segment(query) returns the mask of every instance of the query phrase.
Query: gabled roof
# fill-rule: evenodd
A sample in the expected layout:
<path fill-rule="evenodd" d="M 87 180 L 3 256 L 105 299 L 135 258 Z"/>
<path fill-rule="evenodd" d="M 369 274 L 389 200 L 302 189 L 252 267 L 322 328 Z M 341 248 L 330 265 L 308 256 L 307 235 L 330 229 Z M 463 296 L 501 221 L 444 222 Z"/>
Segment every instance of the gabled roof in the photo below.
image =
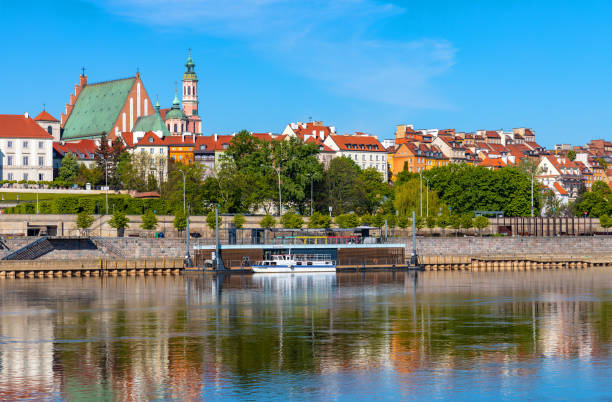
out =
<path fill-rule="evenodd" d="M 97 153 L 98 148 L 94 140 L 86 140 L 88 139 L 75 142 L 69 142 L 65 143 L 61 142 L 53 142 L 53 148 L 62 158 L 65 154 L 70 153 L 74 154 L 78 159 L 86 159 L 90 160 L 94 159 L 96 151 Z"/>
<path fill-rule="evenodd" d="M 500 158 L 492 158 L 486 157 L 480 164 L 480 166 L 487 167 L 498 168 L 505 167 L 506 163 Z"/>
<path fill-rule="evenodd" d="M 133 132 L 122 132 L 121 135 L 127 147 L 128 148 L 132 148 L 134 145 L 134 137 Z"/>
<path fill-rule="evenodd" d="M 335 151 L 326 145 L 319 139 L 317 137 L 317 139 L 310 137 L 309 139 L 304 142 L 308 144 L 313 143 L 317 145 L 320 152 L 335 152 Z"/>
<path fill-rule="evenodd" d="M 307 123 L 298 124 L 297 128 L 293 129 L 297 136 L 303 139 L 304 136 L 309 135 L 313 135 L 313 131 L 316 131 L 315 135 L 319 136 L 321 131 L 323 131 L 324 138 L 327 138 L 332 132 L 329 126 L 325 126 L 319 122 L 309 122 Z"/>
<path fill-rule="evenodd" d="M 340 149 L 342 151 L 353 151 L 376 152 L 386 152 L 386 150 L 382 144 L 374 136 L 354 135 L 337 135 L 331 134 L 330 137 Z"/>
<path fill-rule="evenodd" d="M 568 193 L 558 182 L 554 182 L 553 187 L 562 195 L 568 195 Z"/>
<path fill-rule="evenodd" d="M 53 139 L 53 137 L 37 124 L 34 120 L 29 117 L 25 117 L 25 115 L 0 115 L 0 138 L 24 138 L 47 139 Z"/>
<path fill-rule="evenodd" d="M 262 141 L 268 142 L 272 140 L 272 136 L 271 133 L 251 133 L 253 137 L 254 137 Z"/>
<path fill-rule="evenodd" d="M 133 86 L 136 81 L 136 77 L 122 79 L 98 83 L 85 86 L 81 91 L 71 112 L 64 126 L 64 130 L 62 136 L 62 140 L 68 140 L 91 137 L 98 137 L 105 133 L 110 134 L 114 124 L 117 120 L 121 110 L 124 105 Z"/>
<path fill-rule="evenodd" d="M 149 131 L 145 133 L 145 135 L 134 145 L 137 146 L 167 146 L 167 145 L 162 138 L 158 137 L 154 132 L 150 131 Z"/>
<path fill-rule="evenodd" d="M 34 120 L 37 121 L 60 122 L 59 121 L 47 112 L 44 110 L 37 116 L 36 116 Z"/>
<path fill-rule="evenodd" d="M 485 133 L 487 138 L 501 138 L 501 136 L 495 131 L 486 131 L 486 133 Z"/>

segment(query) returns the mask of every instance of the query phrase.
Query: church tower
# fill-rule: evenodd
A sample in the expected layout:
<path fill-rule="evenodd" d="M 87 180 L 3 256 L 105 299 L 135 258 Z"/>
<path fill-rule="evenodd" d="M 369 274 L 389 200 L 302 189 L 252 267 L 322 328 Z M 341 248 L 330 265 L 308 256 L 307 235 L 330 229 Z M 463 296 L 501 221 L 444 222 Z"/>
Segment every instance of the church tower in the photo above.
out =
<path fill-rule="evenodd" d="M 189 55 L 185 65 L 186 69 L 183 78 L 183 90 L 182 105 L 184 114 L 188 117 L 187 129 L 185 131 L 197 134 L 202 134 L 202 123 L 200 118 L 198 115 L 198 95 L 197 91 L 198 81 L 197 76 L 194 70 L 195 64 L 191 57 L 191 52 L 189 49 Z"/>

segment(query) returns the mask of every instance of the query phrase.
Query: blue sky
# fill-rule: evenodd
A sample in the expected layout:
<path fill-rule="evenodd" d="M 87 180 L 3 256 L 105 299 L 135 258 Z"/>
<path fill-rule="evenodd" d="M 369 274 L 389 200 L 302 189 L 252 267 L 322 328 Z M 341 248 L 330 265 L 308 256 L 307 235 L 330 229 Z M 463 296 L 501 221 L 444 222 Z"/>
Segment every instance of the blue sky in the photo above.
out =
<path fill-rule="evenodd" d="M 339 132 L 365 131 L 390 139 L 397 124 L 411 123 L 420 128 L 453 128 L 463 130 L 534 127 L 539 142 L 547 146 L 561 142 L 580 144 L 592 138 L 608 138 L 612 121 L 612 40 L 612 4 L 595 1 L 441 1 L 433 2 L 354 0 L 325 1 L 251 0 L 216 1 L 208 0 L 111 0 L 28 2 L 0 1 L 0 29 L 5 39 L 0 66 L 0 113 L 38 113 L 45 102 L 48 111 L 58 118 L 84 64 L 90 83 L 134 75 L 138 67 L 149 94 L 168 107 L 174 95 L 174 82 L 181 80 L 188 48 L 191 48 L 200 82 L 200 109 L 205 133 L 229 133 L 240 130 L 280 132 L 287 122 L 315 119 L 336 126 Z"/>

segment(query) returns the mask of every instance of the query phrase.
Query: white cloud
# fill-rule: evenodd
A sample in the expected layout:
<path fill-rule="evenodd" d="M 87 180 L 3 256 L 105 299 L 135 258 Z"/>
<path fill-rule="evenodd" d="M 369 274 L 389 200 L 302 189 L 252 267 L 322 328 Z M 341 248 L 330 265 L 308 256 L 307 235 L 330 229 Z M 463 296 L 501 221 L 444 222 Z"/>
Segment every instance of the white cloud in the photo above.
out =
<path fill-rule="evenodd" d="M 241 39 L 264 55 L 275 54 L 290 69 L 322 84 L 340 94 L 402 107 L 440 108 L 446 106 L 446 101 L 436 94 L 432 80 L 452 67 L 456 50 L 448 41 L 423 38 L 408 41 L 374 40 L 368 37 L 368 27 L 375 23 L 385 23 L 388 18 L 403 14 L 404 10 L 389 4 L 378 3 L 373 0 L 322 0 L 302 1 L 280 0 L 235 0 L 231 1 L 191 0 L 92 0 L 109 11 L 145 25 L 186 28 L 209 35 Z"/>

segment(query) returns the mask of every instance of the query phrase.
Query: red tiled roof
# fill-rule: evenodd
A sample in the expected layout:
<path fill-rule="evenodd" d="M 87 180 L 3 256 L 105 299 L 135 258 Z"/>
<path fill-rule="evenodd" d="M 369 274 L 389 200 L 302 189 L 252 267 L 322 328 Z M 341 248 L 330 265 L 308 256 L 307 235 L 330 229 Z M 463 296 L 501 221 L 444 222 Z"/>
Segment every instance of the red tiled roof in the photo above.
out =
<path fill-rule="evenodd" d="M 557 182 L 554 182 L 553 186 L 554 186 L 561 195 L 566 195 L 568 194 L 566 190 Z"/>
<path fill-rule="evenodd" d="M 317 145 L 320 151 L 325 152 L 334 152 L 334 150 L 330 148 L 326 145 L 318 138 L 317 139 L 310 137 L 309 139 L 304 142 L 308 144 L 313 143 Z"/>
<path fill-rule="evenodd" d="M 128 148 L 132 148 L 134 145 L 133 141 L 134 141 L 133 133 L 131 132 L 122 132 L 121 135 L 125 143 Z"/>
<path fill-rule="evenodd" d="M 480 166 L 488 167 L 492 167 L 496 168 L 497 167 L 501 168 L 506 166 L 506 163 L 500 158 L 490 158 L 486 157 L 480 164 Z"/>
<path fill-rule="evenodd" d="M 380 152 L 386 152 L 384 147 L 376 138 L 372 136 L 350 135 L 333 135 L 329 135 L 342 151 L 357 151 Z M 370 149 L 367 147 L 370 146 Z"/>
<path fill-rule="evenodd" d="M 93 159 L 98 148 L 94 140 L 85 139 L 75 142 L 68 142 L 64 143 L 58 142 L 53 142 L 53 148 L 59 155 L 63 156 L 67 153 L 71 153 L 75 155 L 79 159 Z"/>
<path fill-rule="evenodd" d="M 36 116 L 34 120 L 37 121 L 46 121 L 59 122 L 59 120 L 58 120 L 44 110 L 37 116 Z"/>
<path fill-rule="evenodd" d="M 147 192 L 137 193 L 133 195 L 133 198 L 159 198 L 160 196 L 160 194 L 159 193 L 155 191 L 150 191 L 152 192 Z"/>
<path fill-rule="evenodd" d="M 137 146 L 165 146 L 167 145 L 162 138 L 158 137 L 156 134 L 151 131 L 149 131 L 134 145 Z"/>
<path fill-rule="evenodd" d="M 330 127 L 322 125 L 316 124 L 314 122 L 310 122 L 305 124 L 305 128 L 299 123 L 297 129 L 292 130 L 299 136 L 302 140 L 304 136 L 309 135 L 313 135 L 320 136 L 320 132 L 323 131 L 324 139 L 332 133 Z M 315 135 L 312 131 L 316 131 Z"/>
<path fill-rule="evenodd" d="M 271 133 L 252 133 L 253 137 L 254 137 L 262 141 L 264 141 L 268 142 L 272 140 L 272 136 Z"/>
<path fill-rule="evenodd" d="M 501 138 L 501 136 L 495 131 L 486 131 L 486 137 L 489 138 Z"/>
<path fill-rule="evenodd" d="M 170 146 L 194 146 L 194 136 L 192 135 L 185 136 L 185 138 L 184 139 L 182 135 L 170 135 L 172 136 L 168 136 L 164 137 L 163 141 L 165 145 Z"/>
<path fill-rule="evenodd" d="M 234 137 L 231 135 L 217 135 L 217 142 L 214 135 L 209 135 L 207 136 L 196 136 L 196 140 L 195 144 L 196 150 L 202 150 L 201 146 L 205 146 L 204 150 L 209 151 L 220 151 L 224 150 L 223 145 L 227 144 L 228 147 Z"/>
<path fill-rule="evenodd" d="M 53 139 L 53 137 L 42 128 L 32 119 L 23 115 L 4 115 L 0 114 L 0 138 L 26 138 L 49 139 Z"/>

